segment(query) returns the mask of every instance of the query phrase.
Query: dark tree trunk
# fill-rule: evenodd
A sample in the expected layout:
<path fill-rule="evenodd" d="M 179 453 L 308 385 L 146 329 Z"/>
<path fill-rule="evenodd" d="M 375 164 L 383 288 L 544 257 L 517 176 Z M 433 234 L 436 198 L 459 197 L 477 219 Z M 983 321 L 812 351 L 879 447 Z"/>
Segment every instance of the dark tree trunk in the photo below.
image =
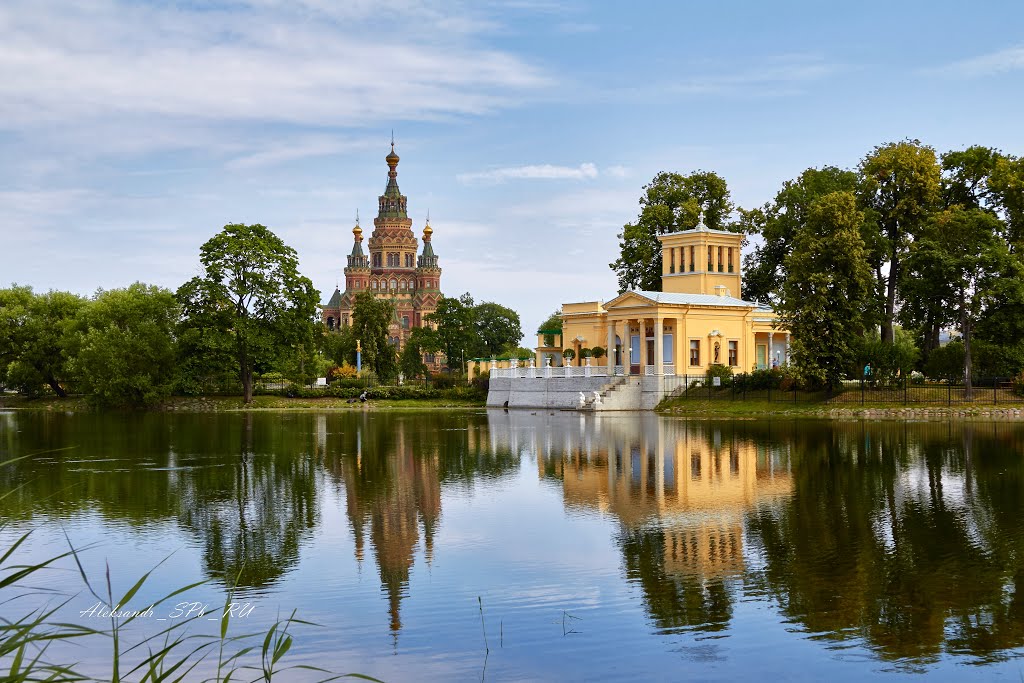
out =
<path fill-rule="evenodd" d="M 64 390 L 60 383 L 51 377 L 51 378 L 46 381 L 55 394 L 62 398 L 68 398 L 68 392 Z"/>
<path fill-rule="evenodd" d="M 59 398 L 66 398 L 67 394 L 65 390 L 55 378 L 50 375 L 47 379 L 47 383 L 54 392 Z"/>
<path fill-rule="evenodd" d="M 243 399 L 245 404 L 248 404 L 252 402 L 253 390 L 253 373 L 251 369 L 243 370 L 241 377 L 243 388 Z"/>

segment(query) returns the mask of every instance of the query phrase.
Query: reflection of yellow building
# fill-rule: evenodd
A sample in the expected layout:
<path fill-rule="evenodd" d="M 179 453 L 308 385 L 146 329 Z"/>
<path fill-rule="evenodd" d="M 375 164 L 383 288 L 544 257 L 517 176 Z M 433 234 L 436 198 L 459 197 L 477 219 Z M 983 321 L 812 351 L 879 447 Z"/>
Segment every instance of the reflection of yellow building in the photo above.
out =
<path fill-rule="evenodd" d="M 780 326 L 774 311 L 739 298 L 741 287 L 740 258 L 742 235 L 708 228 L 702 222 L 692 229 L 660 236 L 663 267 L 661 292 L 625 291 L 608 302 L 594 301 L 563 304 L 561 344 L 575 351 L 574 365 L 583 365 L 579 350 L 598 346 L 610 350 L 602 364 L 607 366 L 608 374 L 643 375 L 703 374 L 712 364 L 728 367 L 739 373 L 787 362 L 789 333 Z M 538 349 L 538 364 L 543 366 L 552 349 Z"/>
<path fill-rule="evenodd" d="M 664 569 L 667 574 L 707 577 L 735 574 L 743 570 L 742 538 L 744 514 L 760 503 L 789 494 L 792 486 L 784 454 L 773 452 L 748 440 L 730 438 L 719 430 L 655 420 L 648 425 L 633 418 L 598 418 L 600 436 L 568 444 L 538 445 L 538 465 L 541 476 L 553 476 L 562 480 L 566 506 L 596 508 L 619 519 L 627 529 L 660 528 L 664 544 Z"/>

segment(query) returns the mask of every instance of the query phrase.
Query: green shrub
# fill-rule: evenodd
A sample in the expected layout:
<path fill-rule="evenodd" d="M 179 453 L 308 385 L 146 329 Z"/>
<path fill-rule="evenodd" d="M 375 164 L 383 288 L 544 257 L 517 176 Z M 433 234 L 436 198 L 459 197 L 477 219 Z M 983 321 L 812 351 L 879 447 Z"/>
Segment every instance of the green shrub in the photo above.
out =
<path fill-rule="evenodd" d="M 570 348 L 565 348 L 562 353 L 563 358 L 568 361 L 572 361 L 576 356 L 576 354 L 574 350 Z"/>
<path fill-rule="evenodd" d="M 708 385 L 714 385 L 713 379 L 717 377 L 721 379 L 721 386 L 725 387 L 733 385 L 733 373 L 730 366 L 722 365 L 710 365 L 705 374 L 705 378 Z"/>

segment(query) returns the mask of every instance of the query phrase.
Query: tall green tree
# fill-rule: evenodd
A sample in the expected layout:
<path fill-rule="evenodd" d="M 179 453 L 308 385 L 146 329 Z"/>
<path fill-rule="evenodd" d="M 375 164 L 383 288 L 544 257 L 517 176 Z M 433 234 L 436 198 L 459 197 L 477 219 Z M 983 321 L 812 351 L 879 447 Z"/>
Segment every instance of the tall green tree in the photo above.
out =
<path fill-rule="evenodd" d="M 864 216 L 857 208 L 855 195 L 850 192 L 833 192 L 812 203 L 805 224 L 794 234 L 792 251 L 785 262 L 786 274 L 779 309 L 780 316 L 792 332 L 791 348 L 793 361 L 801 377 L 812 386 L 833 386 L 838 385 L 856 358 L 857 341 L 863 330 L 865 308 L 872 295 L 873 282 L 861 233 Z"/>
<path fill-rule="evenodd" d="M 694 228 L 702 217 L 705 224 L 711 229 L 736 229 L 728 222 L 734 208 L 725 179 L 713 172 L 696 171 L 688 175 L 661 171 L 644 189 L 644 194 L 640 200 L 641 211 L 636 221 L 625 225 L 618 237 L 620 241 L 620 257 L 609 266 L 617 273 L 620 292 L 629 289 L 661 291 L 662 257 L 658 235 Z"/>
<path fill-rule="evenodd" d="M 204 273 L 184 283 L 177 293 L 187 327 L 210 339 L 216 339 L 218 346 L 231 348 L 246 404 L 252 401 L 254 373 L 280 362 L 282 358 L 315 343 L 317 330 L 315 326 L 319 296 L 310 280 L 299 273 L 297 253 L 263 225 L 230 224 L 201 247 L 200 259 Z"/>
<path fill-rule="evenodd" d="M 903 261 L 914 238 L 939 204 L 940 196 L 940 167 L 934 150 L 915 139 L 877 146 L 860 164 L 860 196 L 863 207 L 869 210 L 868 215 L 874 219 L 879 234 L 884 240 L 884 263 L 880 260 L 875 270 L 875 276 L 880 288 L 885 292 L 881 319 L 881 334 L 883 342 L 890 343 L 894 340 L 894 326 L 897 310 L 897 292 L 902 272 Z M 886 263 L 889 271 L 883 272 Z"/>
<path fill-rule="evenodd" d="M 483 357 L 494 357 L 500 355 L 501 351 L 510 345 L 517 345 L 523 336 L 520 319 L 518 313 L 511 309 L 492 302 L 483 302 L 474 307 L 473 311 L 475 332 L 478 339 L 478 343 Z"/>
<path fill-rule="evenodd" d="M 69 377 L 67 346 L 69 338 L 69 330 L 78 314 L 89 303 L 85 298 L 67 292 L 51 291 L 44 294 L 34 294 L 30 287 L 14 285 L 10 288 L 0 290 L 0 363 L 4 366 L 5 382 L 27 395 L 34 396 L 47 386 L 59 397 L 66 397 Z"/>
<path fill-rule="evenodd" d="M 855 191 L 857 184 L 857 173 L 832 166 L 827 166 L 820 169 L 808 168 L 796 179 L 785 182 L 773 201 L 750 211 L 740 210 L 740 223 L 745 233 L 759 233 L 764 240 L 744 258 L 743 298 L 770 305 L 776 303 L 785 277 L 785 261 L 791 251 L 795 233 L 806 223 L 810 207 L 816 199 L 835 191 Z"/>
<path fill-rule="evenodd" d="M 392 301 L 375 297 L 369 290 L 363 290 L 358 293 L 354 301 L 352 331 L 361 346 L 362 360 L 364 367 L 368 367 L 382 380 L 392 379 L 397 374 L 397 350 L 389 337 L 390 326 L 395 320 L 395 310 Z"/>
<path fill-rule="evenodd" d="M 321 348 L 324 356 L 338 366 L 346 364 L 356 366 L 356 338 L 353 326 L 340 326 L 336 331 L 323 333 L 321 339 Z"/>
<path fill-rule="evenodd" d="M 966 394 L 970 396 L 972 388 L 972 371 L 971 344 L 975 327 L 984 314 L 987 303 L 997 297 L 1008 298 L 1024 304 L 1024 270 L 1000 235 L 1001 223 L 995 215 L 982 209 L 967 209 L 956 205 L 934 216 L 919 234 L 908 255 L 906 265 L 910 276 L 928 284 L 947 316 L 943 322 L 959 327 L 964 346 L 964 373 Z"/>
<path fill-rule="evenodd" d="M 1024 158 L 1004 156 L 996 160 L 988 186 L 993 200 L 1001 212 L 1006 224 L 1006 238 L 1013 253 L 1024 254 Z"/>
<path fill-rule="evenodd" d="M 179 305 L 172 291 L 136 282 L 127 288 L 98 292 L 90 305 L 80 310 L 69 347 L 72 371 L 79 387 L 95 404 L 106 407 L 141 407 L 154 404 L 170 395 L 176 379 L 176 354 L 174 333 L 178 320 Z"/>
<path fill-rule="evenodd" d="M 441 349 L 437 334 L 431 327 L 419 327 L 413 329 L 400 356 L 399 367 L 406 379 L 412 379 L 425 376 L 429 370 L 423 361 L 423 354 L 435 353 Z"/>
<path fill-rule="evenodd" d="M 474 358 L 479 348 L 474 310 L 475 304 L 472 297 L 468 292 L 457 298 L 441 296 L 434 312 L 424 318 L 435 327 L 439 343 L 447 357 L 448 368 L 452 368 L 455 364 L 465 372 L 464 357 Z"/>

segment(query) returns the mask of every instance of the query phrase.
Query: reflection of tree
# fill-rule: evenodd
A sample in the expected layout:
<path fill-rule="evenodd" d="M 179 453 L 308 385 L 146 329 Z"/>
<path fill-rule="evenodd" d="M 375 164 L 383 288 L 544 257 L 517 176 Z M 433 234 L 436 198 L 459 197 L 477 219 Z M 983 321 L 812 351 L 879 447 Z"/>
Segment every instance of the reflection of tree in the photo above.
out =
<path fill-rule="evenodd" d="M 312 416 L 294 419 L 268 414 L 205 415 L 123 414 L 50 415 L 26 413 L 17 415 L 19 438 L 16 452 L 41 454 L 10 468 L 0 468 L 3 485 L 21 486 L 0 502 L 0 515 L 7 519 L 26 519 L 36 514 L 61 517 L 96 511 L 109 520 L 137 525 L 173 519 L 200 538 L 207 573 L 233 583 L 241 568 L 241 586 L 263 586 L 274 582 L 298 561 L 298 546 L 304 532 L 318 522 L 315 471 L 308 424 Z"/>
<path fill-rule="evenodd" d="M 400 603 L 407 591 L 416 553 L 422 531 L 424 557 L 429 564 L 432 560 L 435 533 L 441 517 L 441 487 L 443 483 L 468 485 L 481 476 L 502 476 L 518 465 L 507 449 L 489 448 L 486 418 L 478 415 L 444 413 L 417 416 L 386 414 L 363 416 L 340 435 L 340 456 L 327 462 L 328 469 L 343 481 L 346 497 L 346 508 L 355 541 L 357 559 L 362 560 L 367 538 L 373 547 L 383 589 L 388 597 L 391 631 L 397 635 L 401 628 Z"/>
<path fill-rule="evenodd" d="M 766 555 L 763 579 L 788 616 L 802 621 L 809 630 L 842 639 L 855 632 L 886 658 L 926 661 L 945 650 L 987 657 L 1024 643 L 1024 622 L 1016 587 L 1021 576 L 1019 547 L 1000 547 L 1001 538 L 1020 539 L 1020 479 L 1007 486 L 994 462 L 1007 447 L 990 441 L 981 448 L 971 424 L 950 432 L 946 426 L 876 425 L 869 429 L 858 426 L 835 426 L 831 439 L 801 450 L 795 468 L 793 497 L 780 515 L 764 509 L 751 516 L 748 528 Z M 987 492 L 1008 489 L 1013 493 L 1001 499 Z M 971 472 L 971 451 L 987 455 L 975 461 Z"/>
<path fill-rule="evenodd" d="M 620 536 L 619 543 L 625 556 L 626 574 L 631 581 L 639 581 L 643 589 L 645 605 L 656 626 L 662 630 L 672 630 L 698 628 L 703 631 L 717 631 L 726 628 L 731 618 L 733 609 L 733 597 L 724 577 L 719 576 L 705 580 L 699 575 L 666 571 L 666 534 L 659 530 L 641 529 L 625 529 Z"/>

